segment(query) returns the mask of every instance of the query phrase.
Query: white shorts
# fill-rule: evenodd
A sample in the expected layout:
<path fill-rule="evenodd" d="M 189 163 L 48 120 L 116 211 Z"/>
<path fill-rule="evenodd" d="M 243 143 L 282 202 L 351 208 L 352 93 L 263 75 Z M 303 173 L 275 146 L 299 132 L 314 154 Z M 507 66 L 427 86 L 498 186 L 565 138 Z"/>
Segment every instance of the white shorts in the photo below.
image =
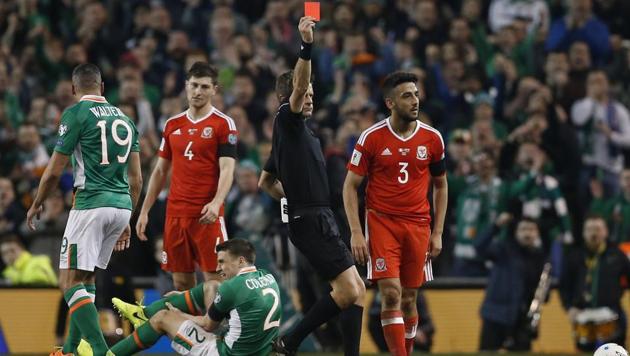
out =
<path fill-rule="evenodd" d="M 171 346 L 178 354 L 194 356 L 219 356 L 215 335 L 205 330 L 191 320 L 186 320 L 181 324 L 175 337 L 172 341 Z"/>
<path fill-rule="evenodd" d="M 70 211 L 61 247 L 59 267 L 63 269 L 75 269 L 89 271 L 94 271 L 95 267 L 106 269 L 110 259 L 113 249 L 121 234 L 129 223 L 131 215 L 131 210 L 109 207 Z"/>

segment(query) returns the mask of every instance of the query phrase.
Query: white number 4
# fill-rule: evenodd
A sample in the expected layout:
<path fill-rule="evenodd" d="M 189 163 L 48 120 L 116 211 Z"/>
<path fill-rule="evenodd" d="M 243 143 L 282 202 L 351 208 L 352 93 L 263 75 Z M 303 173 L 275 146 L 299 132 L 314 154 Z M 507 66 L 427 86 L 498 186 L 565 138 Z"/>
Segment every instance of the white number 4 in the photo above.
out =
<path fill-rule="evenodd" d="M 189 160 L 193 160 L 192 159 L 194 155 L 191 149 L 191 147 L 193 143 L 194 142 L 190 141 L 187 146 L 184 153 L 184 156 L 188 157 Z"/>
<path fill-rule="evenodd" d="M 267 330 L 275 327 L 279 327 L 280 323 L 280 320 L 271 321 L 272 317 L 279 305 L 279 297 L 277 293 L 274 289 L 270 288 L 266 288 L 262 290 L 263 296 L 269 294 L 273 295 L 274 301 L 272 307 L 267 315 L 263 328 L 263 330 Z"/>
<path fill-rule="evenodd" d="M 407 182 L 409 177 L 408 172 L 406 169 L 408 165 L 408 163 L 406 162 L 399 162 L 400 167 L 401 166 L 400 170 L 401 176 L 398 176 L 398 181 L 402 184 L 408 183 Z"/>

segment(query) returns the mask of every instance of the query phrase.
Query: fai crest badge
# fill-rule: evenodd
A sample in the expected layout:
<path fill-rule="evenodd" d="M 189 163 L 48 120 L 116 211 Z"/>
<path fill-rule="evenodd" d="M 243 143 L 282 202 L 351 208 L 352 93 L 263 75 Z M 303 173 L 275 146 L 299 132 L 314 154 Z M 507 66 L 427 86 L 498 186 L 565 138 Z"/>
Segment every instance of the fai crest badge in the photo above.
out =
<path fill-rule="evenodd" d="M 211 138 L 213 133 L 213 128 L 211 127 L 205 127 L 202 132 L 201 137 L 204 138 Z"/>
<path fill-rule="evenodd" d="M 375 265 L 376 271 L 380 272 L 388 270 L 387 269 L 386 264 L 384 258 L 377 258 L 375 262 L 376 262 Z"/>
<path fill-rule="evenodd" d="M 217 292 L 215 296 L 213 304 L 214 302 L 214 304 L 218 304 L 220 303 L 222 298 L 221 296 L 222 295 Z"/>
<path fill-rule="evenodd" d="M 426 146 L 418 146 L 417 149 L 417 159 L 422 160 L 426 160 L 427 158 L 427 150 Z"/>
<path fill-rule="evenodd" d="M 59 127 L 58 132 L 59 136 L 63 136 L 68 131 L 68 127 L 64 124 L 61 124 Z"/>

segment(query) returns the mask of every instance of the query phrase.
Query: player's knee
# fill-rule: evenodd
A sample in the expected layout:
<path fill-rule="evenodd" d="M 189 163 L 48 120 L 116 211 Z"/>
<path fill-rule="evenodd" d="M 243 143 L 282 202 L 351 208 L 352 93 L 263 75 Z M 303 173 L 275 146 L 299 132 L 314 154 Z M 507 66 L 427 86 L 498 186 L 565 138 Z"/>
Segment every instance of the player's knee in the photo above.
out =
<path fill-rule="evenodd" d="M 160 330 L 163 323 L 165 319 L 166 313 L 167 315 L 167 310 L 160 310 L 152 316 L 149 320 L 149 321 L 151 325 L 154 330 Z"/>
<path fill-rule="evenodd" d="M 389 309 L 395 308 L 399 308 L 401 304 L 401 291 L 394 287 L 386 287 L 381 289 L 382 306 Z"/>
<path fill-rule="evenodd" d="M 401 310 L 405 313 L 412 313 L 416 308 L 416 298 L 415 294 L 411 294 L 403 293 L 401 299 Z"/>

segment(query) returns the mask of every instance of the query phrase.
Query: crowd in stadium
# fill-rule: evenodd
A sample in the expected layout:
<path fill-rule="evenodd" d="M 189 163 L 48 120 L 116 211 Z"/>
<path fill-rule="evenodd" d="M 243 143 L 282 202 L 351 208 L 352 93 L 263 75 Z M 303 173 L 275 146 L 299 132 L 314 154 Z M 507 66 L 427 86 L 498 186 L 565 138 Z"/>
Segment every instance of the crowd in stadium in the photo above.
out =
<path fill-rule="evenodd" d="M 487 293 L 510 293 L 515 270 L 508 268 L 498 277 L 501 261 L 492 264 L 490 242 L 513 238 L 521 221 L 533 223 L 538 233 L 522 244 L 543 252 L 523 261 L 540 266 L 523 279 L 532 293 L 548 255 L 553 267 L 552 275 L 560 279 L 572 250 L 584 245 L 583 226 L 586 217 L 597 213 L 608 224 L 608 241 L 630 251 L 630 136 L 630 25 L 626 24 L 630 2 L 619 0 L 351 0 L 322 2 L 322 19 L 317 25 L 313 55 L 314 114 L 308 124 L 321 140 L 327 164 L 332 208 L 340 217 L 342 232 L 350 238 L 343 211 L 342 188 L 348 160 L 361 132 L 386 116 L 380 85 L 384 76 L 399 69 L 414 73 L 421 79 L 421 120 L 439 130 L 446 142 L 449 200 L 442 255 L 436 260 L 435 276 L 491 277 Z M 0 237 L 17 236 L 31 253 L 47 255 L 57 268 L 59 247 L 72 200 L 73 180 L 70 167 L 46 205 L 35 233 L 28 230 L 23 222 L 56 141 L 59 120 L 64 109 L 74 103 L 70 74 L 77 64 L 88 62 L 98 65 L 104 75 L 106 99 L 135 121 L 140 137 L 142 172 L 148 182 L 166 119 L 187 109 L 183 88 L 187 69 L 196 61 L 207 61 L 218 68 L 220 90 L 211 103 L 234 120 L 240 135 L 235 183 L 226 201 L 227 232 L 233 237 L 261 236 L 287 278 L 282 282 L 295 288 L 312 273 L 289 246 L 277 203 L 257 187 L 259 174 L 270 154 L 273 119 L 279 105 L 274 90 L 275 78 L 295 65 L 300 44 L 297 22 L 303 11 L 302 0 L 180 0 L 176 1 L 116 0 L 8 0 L 0 2 Z M 110 266 L 126 276 L 154 276 L 159 268 L 160 241 L 168 192 L 164 190 L 151 212 L 148 243 L 133 240 L 131 250 L 113 256 Z M 482 316 L 499 324 L 511 322 L 487 300 Z M 570 295 L 563 300 L 567 309 L 574 306 Z"/>

